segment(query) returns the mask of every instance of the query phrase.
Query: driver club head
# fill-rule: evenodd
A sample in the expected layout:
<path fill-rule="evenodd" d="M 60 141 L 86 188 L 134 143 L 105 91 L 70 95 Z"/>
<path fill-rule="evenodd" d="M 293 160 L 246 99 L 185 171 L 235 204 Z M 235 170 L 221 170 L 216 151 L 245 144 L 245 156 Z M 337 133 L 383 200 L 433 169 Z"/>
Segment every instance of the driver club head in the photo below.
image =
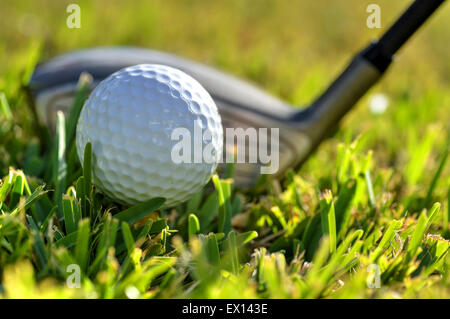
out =
<path fill-rule="evenodd" d="M 120 69 L 132 65 L 147 63 L 156 64 L 164 64 L 182 70 L 196 79 L 205 87 L 215 101 L 222 119 L 224 130 L 228 128 L 242 128 L 246 133 L 248 129 L 254 129 L 257 133 L 260 128 L 267 129 L 269 137 L 266 141 L 268 153 L 272 150 L 278 153 L 278 170 L 273 174 L 279 176 L 288 168 L 297 165 L 301 159 L 306 157 L 312 146 L 311 139 L 308 135 L 308 128 L 313 123 L 308 123 L 310 116 L 306 111 L 304 116 L 294 122 L 291 120 L 298 111 L 286 103 L 250 84 L 237 78 L 201 64 L 187 60 L 171 54 L 141 48 L 129 47 L 103 47 L 71 52 L 55 58 L 38 66 L 35 70 L 28 87 L 31 95 L 39 122 L 51 129 L 55 127 L 56 113 L 60 110 L 67 114 L 73 104 L 78 80 L 83 71 L 89 73 L 92 77 L 91 89 L 108 76 Z M 251 145 L 248 142 L 244 163 L 235 163 L 235 183 L 242 187 L 247 187 L 252 185 L 261 173 L 261 162 L 249 163 L 249 154 L 259 149 L 250 149 Z M 271 144 L 271 128 L 278 128 L 279 136 L 275 141 L 276 145 Z M 235 146 L 228 144 L 225 151 L 232 152 Z"/>

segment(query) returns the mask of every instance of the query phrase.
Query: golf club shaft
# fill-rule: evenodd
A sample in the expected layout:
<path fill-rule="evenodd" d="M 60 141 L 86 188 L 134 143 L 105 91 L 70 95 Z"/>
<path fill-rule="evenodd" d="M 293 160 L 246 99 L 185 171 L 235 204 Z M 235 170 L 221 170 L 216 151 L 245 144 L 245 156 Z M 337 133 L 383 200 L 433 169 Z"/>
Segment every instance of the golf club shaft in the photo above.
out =
<path fill-rule="evenodd" d="M 416 0 L 398 19 L 387 31 L 381 38 L 376 45 L 381 52 L 386 56 L 393 56 L 397 51 L 415 32 L 428 18 L 445 0 Z"/>
<path fill-rule="evenodd" d="M 332 127 L 337 125 L 341 119 L 372 86 L 377 82 L 392 61 L 392 57 L 397 51 L 407 40 L 439 6 L 445 0 L 416 0 L 385 33 L 380 40 L 372 43 L 358 54 L 341 74 L 317 100 L 313 102 L 309 108 L 302 110 L 293 115 L 291 119 L 293 123 L 298 122 L 307 115 L 310 119 L 311 124 L 308 130 L 308 132 L 315 146 L 328 135 Z"/>

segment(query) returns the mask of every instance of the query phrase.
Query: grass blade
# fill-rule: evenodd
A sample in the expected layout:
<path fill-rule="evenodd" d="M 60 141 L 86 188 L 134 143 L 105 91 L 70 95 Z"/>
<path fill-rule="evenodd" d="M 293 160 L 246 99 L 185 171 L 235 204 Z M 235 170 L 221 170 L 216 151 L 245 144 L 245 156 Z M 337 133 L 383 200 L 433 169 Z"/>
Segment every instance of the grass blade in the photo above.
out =
<path fill-rule="evenodd" d="M 84 152 L 83 167 L 83 174 L 84 180 L 83 178 L 84 189 L 85 203 L 84 201 L 85 209 L 85 216 L 91 216 L 91 210 L 90 203 L 92 203 L 92 199 L 91 195 L 92 189 L 92 145 L 89 141 L 85 146 Z"/>
<path fill-rule="evenodd" d="M 31 195 L 27 197 L 23 203 L 19 204 L 19 206 L 10 214 L 14 215 L 18 213 L 18 212 L 22 210 L 26 210 L 32 207 L 33 204 L 43 196 L 49 192 L 45 190 L 43 190 L 45 186 L 46 185 L 42 185 L 38 187 L 37 187 Z"/>
<path fill-rule="evenodd" d="M 335 206 L 336 228 L 337 234 L 337 239 L 341 239 L 346 232 L 350 219 L 351 211 L 355 196 L 357 188 L 357 179 L 351 179 L 341 186 Z"/>
<path fill-rule="evenodd" d="M 212 233 L 210 233 L 210 234 L 206 236 L 200 235 L 201 242 L 205 245 L 204 246 L 206 257 L 210 264 L 215 266 L 219 266 L 220 264 L 220 255 L 219 248 L 216 235 Z"/>
<path fill-rule="evenodd" d="M 239 271 L 239 262 L 238 249 L 236 235 L 234 231 L 231 231 L 228 235 L 228 240 L 227 238 L 229 252 L 231 257 L 231 262 L 232 272 L 237 275 Z"/>
<path fill-rule="evenodd" d="M 238 247 L 239 247 L 245 244 L 258 237 L 258 233 L 255 231 L 250 231 L 236 235 L 236 243 Z"/>
<path fill-rule="evenodd" d="M 329 235 L 330 253 L 333 253 L 336 249 L 337 242 L 336 227 L 335 210 L 332 195 L 330 190 L 326 190 L 320 203 L 322 231 L 324 235 Z"/>
<path fill-rule="evenodd" d="M 66 168 L 65 153 L 66 149 L 65 130 L 65 120 L 64 115 L 61 111 L 57 111 L 57 125 L 56 132 L 55 151 L 54 153 L 56 157 L 53 162 L 54 166 L 53 179 L 55 187 L 54 202 L 59 206 L 58 212 L 58 216 L 61 217 L 63 216 L 62 207 L 62 195 L 65 189 L 66 185 Z"/>
<path fill-rule="evenodd" d="M 428 189 L 426 197 L 423 204 L 424 207 L 429 207 L 430 203 L 431 203 L 432 197 L 434 190 L 436 187 L 440 177 L 445 167 L 446 162 L 449 154 L 449 149 L 447 149 L 444 153 L 441 160 L 437 170 L 434 175 L 430 185 Z"/>
<path fill-rule="evenodd" d="M 31 216 L 27 215 L 26 218 L 30 226 L 33 240 L 33 245 L 35 249 L 36 255 L 37 253 L 40 269 L 45 268 L 48 258 L 47 253 L 45 247 L 44 241 L 39 230 L 39 229 Z"/>
<path fill-rule="evenodd" d="M 161 207 L 165 203 L 165 198 L 157 197 L 136 205 L 125 210 L 115 215 L 114 214 L 114 218 L 118 219 L 119 221 L 124 222 L 131 224 L 144 217 L 148 215 L 152 212 Z"/>
<path fill-rule="evenodd" d="M 218 196 L 217 191 L 215 191 L 208 196 L 198 212 L 197 217 L 198 217 L 201 229 L 201 232 L 206 232 L 212 221 L 217 215 L 217 213 L 219 209 Z"/>
<path fill-rule="evenodd" d="M 11 169 L 10 169 L 8 174 L 4 180 L 0 188 L 0 207 L 1 209 L 1 205 L 5 200 L 7 196 L 11 190 L 12 189 L 15 175 L 13 170 Z"/>
<path fill-rule="evenodd" d="M 195 214 L 191 214 L 189 215 L 188 224 L 188 238 L 189 238 L 199 233 L 200 229 L 200 224 L 198 219 Z"/>
<path fill-rule="evenodd" d="M 401 221 L 393 220 L 386 231 L 379 244 L 371 256 L 371 260 L 376 262 L 381 255 L 387 247 L 390 242 L 394 239 L 396 231 L 397 231 L 402 227 L 402 223 Z"/>
<path fill-rule="evenodd" d="M 78 81 L 77 90 L 75 94 L 75 99 L 70 111 L 67 124 L 67 128 L 66 133 L 67 139 L 66 141 L 67 145 L 72 145 L 73 140 L 75 136 L 76 128 L 79 116 L 81 112 L 84 103 L 89 93 L 90 86 L 92 83 L 92 77 L 88 74 L 83 72 L 80 76 Z"/>
<path fill-rule="evenodd" d="M 71 233 L 77 230 L 77 224 L 74 219 L 75 215 L 73 205 L 72 199 L 67 195 L 63 195 L 62 202 L 62 207 L 65 225 L 67 234 Z"/>
<path fill-rule="evenodd" d="M 85 179 L 83 176 L 79 177 L 76 183 L 76 192 L 78 199 L 79 197 L 81 209 L 81 213 L 83 217 L 88 217 L 88 214 L 86 206 L 87 199 L 86 201 L 85 184 Z"/>
<path fill-rule="evenodd" d="M 192 213 L 197 212 L 200 206 L 201 201 L 203 196 L 203 189 L 200 190 L 200 191 L 196 193 L 191 197 L 187 203 L 186 208 L 186 212 L 188 213 Z"/>
<path fill-rule="evenodd" d="M 79 224 L 74 254 L 77 262 L 83 272 L 86 272 L 89 258 L 89 248 L 90 228 L 90 224 L 89 219 L 83 219 Z"/>
<path fill-rule="evenodd" d="M 135 242 L 129 226 L 126 222 L 122 222 L 121 224 L 122 226 L 121 230 L 123 235 L 124 240 L 129 254 L 133 251 L 135 244 Z"/>
<path fill-rule="evenodd" d="M 8 102 L 6 96 L 4 92 L 0 92 L 0 115 L 3 114 L 4 118 L 5 116 L 6 121 L 11 121 L 13 120 L 13 116 Z"/>
<path fill-rule="evenodd" d="M 218 233 L 228 233 L 231 228 L 231 211 L 230 196 L 231 188 L 229 182 L 222 183 L 217 174 L 215 174 L 212 178 L 214 184 L 218 195 L 219 210 L 218 223 Z"/>

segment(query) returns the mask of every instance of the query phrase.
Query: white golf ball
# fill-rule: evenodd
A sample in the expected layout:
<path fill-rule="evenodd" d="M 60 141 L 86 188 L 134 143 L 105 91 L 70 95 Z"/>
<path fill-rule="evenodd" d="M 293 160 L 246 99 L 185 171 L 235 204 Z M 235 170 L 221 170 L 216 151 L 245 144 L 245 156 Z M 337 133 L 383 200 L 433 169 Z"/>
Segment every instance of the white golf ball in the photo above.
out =
<path fill-rule="evenodd" d="M 222 156 L 223 134 L 221 119 L 214 101 L 206 90 L 192 77 L 181 71 L 164 65 L 143 64 L 121 69 L 107 78 L 96 87 L 83 107 L 77 124 L 76 143 L 79 160 L 83 163 L 85 144 L 91 141 L 93 157 L 93 181 L 97 188 L 117 202 L 131 205 L 157 197 L 166 197 L 165 207 L 171 207 L 184 201 L 197 192 L 206 184 Z M 206 152 L 199 154 L 198 150 Z M 199 131 L 204 135 L 198 136 Z"/>

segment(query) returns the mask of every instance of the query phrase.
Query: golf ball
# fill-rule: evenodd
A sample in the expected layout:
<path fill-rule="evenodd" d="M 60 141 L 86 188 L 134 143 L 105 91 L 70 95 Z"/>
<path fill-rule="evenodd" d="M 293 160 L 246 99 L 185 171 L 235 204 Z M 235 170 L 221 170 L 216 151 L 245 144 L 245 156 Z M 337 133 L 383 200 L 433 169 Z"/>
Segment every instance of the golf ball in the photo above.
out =
<path fill-rule="evenodd" d="M 214 102 L 209 94 L 194 78 L 179 70 L 163 65 L 143 64 L 122 69 L 111 75 L 99 84 L 93 91 L 83 107 L 78 121 L 76 135 L 76 144 L 79 160 L 83 163 L 85 145 L 90 141 L 92 145 L 93 182 L 103 193 L 120 203 L 132 205 L 156 197 L 166 197 L 165 207 L 174 206 L 186 200 L 193 194 L 199 191 L 208 181 L 222 155 L 223 133 L 220 115 Z"/>

